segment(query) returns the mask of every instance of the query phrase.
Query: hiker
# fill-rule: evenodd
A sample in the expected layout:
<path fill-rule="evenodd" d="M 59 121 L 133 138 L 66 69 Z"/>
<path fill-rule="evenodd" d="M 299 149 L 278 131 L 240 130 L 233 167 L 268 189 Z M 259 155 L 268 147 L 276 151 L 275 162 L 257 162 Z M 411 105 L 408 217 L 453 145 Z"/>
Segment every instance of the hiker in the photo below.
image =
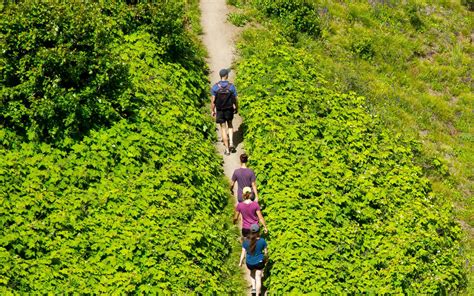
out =
<path fill-rule="evenodd" d="M 237 97 L 237 92 L 235 86 L 227 80 L 230 70 L 226 69 L 222 69 L 219 73 L 221 80 L 212 86 L 211 91 L 211 112 L 213 117 L 217 117 L 215 122 L 219 124 L 223 142 L 225 147 L 224 155 L 230 155 L 230 152 L 235 152 L 235 149 L 233 141 L 233 127 L 232 122 L 234 114 L 238 112 Z"/>
<path fill-rule="evenodd" d="M 233 194 L 233 189 L 236 181 L 238 183 L 237 196 L 238 202 L 243 202 L 242 195 L 242 191 L 244 187 L 252 187 L 252 194 L 251 199 L 258 202 L 258 195 L 256 183 L 256 178 L 255 174 L 252 169 L 247 168 L 246 164 L 248 161 L 248 155 L 244 153 L 240 155 L 241 168 L 235 170 L 232 176 L 231 181 L 231 185 L 230 189 Z"/>
<path fill-rule="evenodd" d="M 252 224 L 250 228 L 250 234 L 248 238 L 243 241 L 242 245 L 242 249 L 239 266 L 242 266 L 243 260 L 246 256 L 246 265 L 250 272 L 252 288 L 252 294 L 261 295 L 261 281 L 264 267 L 268 257 L 267 243 L 266 243 L 265 239 L 261 238 L 259 232 L 259 224 Z"/>
<path fill-rule="evenodd" d="M 250 199 L 251 193 L 251 187 L 243 187 L 243 202 L 238 203 L 235 209 L 234 219 L 233 220 L 235 225 L 240 215 L 242 215 L 242 236 L 247 237 L 250 233 L 250 226 L 253 224 L 258 224 L 259 220 L 264 229 L 265 233 L 269 233 L 259 205 L 258 203 Z"/>

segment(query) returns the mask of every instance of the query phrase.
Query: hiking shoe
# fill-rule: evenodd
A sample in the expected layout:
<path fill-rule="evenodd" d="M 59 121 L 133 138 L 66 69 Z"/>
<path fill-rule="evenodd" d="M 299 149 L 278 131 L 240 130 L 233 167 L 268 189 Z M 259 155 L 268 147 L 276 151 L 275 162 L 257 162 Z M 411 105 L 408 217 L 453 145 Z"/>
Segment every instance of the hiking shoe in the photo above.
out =
<path fill-rule="evenodd" d="M 252 295 L 256 295 L 256 289 L 252 289 L 251 292 Z"/>
<path fill-rule="evenodd" d="M 226 156 L 230 155 L 230 153 L 228 149 L 225 149 L 224 154 L 224 155 L 228 155 Z"/>
<path fill-rule="evenodd" d="M 235 153 L 236 151 L 236 149 L 232 143 L 230 146 L 230 152 Z"/>

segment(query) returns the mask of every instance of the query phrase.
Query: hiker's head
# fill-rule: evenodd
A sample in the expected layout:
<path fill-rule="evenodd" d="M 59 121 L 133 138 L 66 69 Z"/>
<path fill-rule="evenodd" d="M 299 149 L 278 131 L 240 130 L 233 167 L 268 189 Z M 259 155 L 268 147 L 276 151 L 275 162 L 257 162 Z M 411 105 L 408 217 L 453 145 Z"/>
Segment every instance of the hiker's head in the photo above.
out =
<path fill-rule="evenodd" d="M 248 159 L 248 155 L 244 153 L 240 155 L 240 162 L 243 163 L 247 163 Z"/>
<path fill-rule="evenodd" d="M 228 70 L 230 69 L 221 69 L 219 72 L 220 78 L 223 79 L 227 79 L 230 71 Z"/>
<path fill-rule="evenodd" d="M 242 192 L 242 196 L 243 200 L 246 200 L 251 198 L 252 192 L 251 188 L 249 187 L 244 187 Z"/>

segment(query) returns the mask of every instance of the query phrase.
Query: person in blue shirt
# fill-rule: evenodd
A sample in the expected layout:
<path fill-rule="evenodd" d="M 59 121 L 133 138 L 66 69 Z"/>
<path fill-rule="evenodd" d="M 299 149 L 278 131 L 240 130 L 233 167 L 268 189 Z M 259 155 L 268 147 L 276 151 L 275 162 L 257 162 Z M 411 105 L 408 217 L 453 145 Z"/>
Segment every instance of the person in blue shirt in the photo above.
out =
<path fill-rule="evenodd" d="M 218 123 L 220 127 L 222 138 L 225 148 L 224 155 L 230 155 L 230 152 L 236 152 L 233 142 L 233 126 L 232 122 L 234 114 L 238 112 L 237 95 L 237 91 L 234 85 L 228 81 L 228 78 L 230 70 L 226 69 L 222 69 L 219 73 L 221 80 L 213 85 L 211 89 L 211 113 L 213 117 L 216 117 L 216 123 Z"/>
<path fill-rule="evenodd" d="M 259 224 L 252 224 L 250 227 L 250 233 L 248 237 L 242 244 L 242 251 L 239 266 L 242 266 L 243 260 L 246 257 L 246 265 L 249 270 L 252 281 L 252 293 L 254 293 L 258 296 L 261 292 L 261 281 L 263 270 L 264 269 L 268 253 L 267 248 L 267 244 L 265 239 L 261 238 L 259 232 Z"/>

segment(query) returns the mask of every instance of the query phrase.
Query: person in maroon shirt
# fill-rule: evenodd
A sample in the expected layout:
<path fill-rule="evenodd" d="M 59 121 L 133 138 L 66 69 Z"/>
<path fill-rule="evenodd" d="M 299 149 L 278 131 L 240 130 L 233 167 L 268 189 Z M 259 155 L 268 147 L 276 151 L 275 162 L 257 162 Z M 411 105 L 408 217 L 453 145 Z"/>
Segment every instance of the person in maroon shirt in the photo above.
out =
<path fill-rule="evenodd" d="M 256 178 L 255 174 L 252 169 L 247 168 L 246 164 L 248 160 L 248 157 L 245 153 L 240 155 L 241 168 L 235 170 L 232 176 L 231 181 L 231 185 L 230 189 L 233 194 L 234 186 L 236 181 L 238 183 L 237 196 L 239 202 L 243 202 L 242 195 L 242 191 L 244 187 L 251 187 L 253 192 L 251 199 L 258 202 L 258 195 L 256 183 Z"/>
<path fill-rule="evenodd" d="M 242 215 L 242 236 L 247 237 L 250 232 L 250 226 L 253 224 L 258 224 L 258 221 L 263 226 L 265 233 L 269 233 L 259 205 L 257 202 L 250 199 L 251 195 L 251 187 L 243 187 L 243 202 L 238 203 L 235 209 L 234 224 L 236 223 L 240 215 Z"/>

